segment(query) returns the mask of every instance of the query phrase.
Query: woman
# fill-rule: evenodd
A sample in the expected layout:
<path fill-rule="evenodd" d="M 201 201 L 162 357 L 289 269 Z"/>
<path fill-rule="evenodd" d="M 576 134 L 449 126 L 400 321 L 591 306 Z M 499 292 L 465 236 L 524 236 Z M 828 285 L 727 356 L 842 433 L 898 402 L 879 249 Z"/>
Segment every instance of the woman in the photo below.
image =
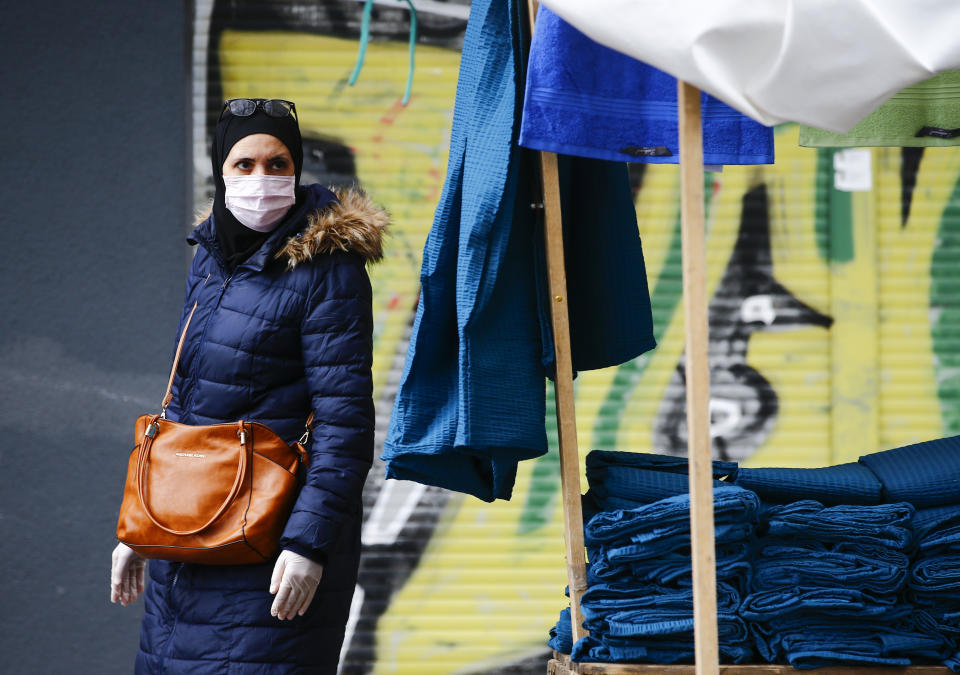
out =
<path fill-rule="evenodd" d="M 207 424 L 241 419 L 265 423 L 289 443 L 299 438 L 310 412 L 316 414 L 305 479 L 281 538 L 281 552 L 275 561 L 258 565 L 212 566 L 152 560 L 136 673 L 335 673 L 357 576 L 360 549 L 361 491 L 373 457 L 374 427 L 371 374 L 372 344 L 371 288 L 364 264 L 382 258 L 381 236 L 388 217 L 357 190 L 333 192 L 319 185 L 300 186 L 302 145 L 294 104 L 280 100 L 234 99 L 226 103 L 216 128 L 212 151 L 215 196 L 212 213 L 196 227 L 187 242 L 199 245 L 187 281 L 181 330 L 189 308 L 198 303 L 185 341 L 167 417 L 188 424 Z M 122 543 L 113 553 L 111 601 L 127 605 L 144 592 L 144 561 Z"/>

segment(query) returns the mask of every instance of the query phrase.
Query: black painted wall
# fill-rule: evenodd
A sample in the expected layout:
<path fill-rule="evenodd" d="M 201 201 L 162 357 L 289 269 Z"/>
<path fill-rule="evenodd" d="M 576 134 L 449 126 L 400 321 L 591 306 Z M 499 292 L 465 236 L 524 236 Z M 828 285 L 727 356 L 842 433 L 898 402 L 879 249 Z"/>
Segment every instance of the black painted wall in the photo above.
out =
<path fill-rule="evenodd" d="M 131 673 L 137 644 L 142 600 L 128 609 L 109 604 L 109 565 L 134 417 L 158 408 L 171 355 L 186 263 L 188 89 L 189 7 L 181 0 L 154 2 L 54 0 L 4 3 L 0 29 L 3 96 L 0 119 L 0 491 L 0 673 Z"/>

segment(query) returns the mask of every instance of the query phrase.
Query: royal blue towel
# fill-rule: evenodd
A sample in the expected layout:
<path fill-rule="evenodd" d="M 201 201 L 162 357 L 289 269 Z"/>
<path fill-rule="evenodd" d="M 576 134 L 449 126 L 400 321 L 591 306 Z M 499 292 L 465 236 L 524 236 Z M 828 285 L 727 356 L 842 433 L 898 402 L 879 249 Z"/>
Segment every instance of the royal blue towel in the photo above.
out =
<path fill-rule="evenodd" d="M 833 545 L 832 550 L 810 546 L 791 546 L 769 545 L 761 549 L 753 564 L 753 588 L 758 591 L 800 587 L 823 588 L 850 588 L 880 595 L 895 594 L 903 587 L 907 576 L 909 560 L 904 553 L 888 549 L 857 544 Z"/>
<path fill-rule="evenodd" d="M 883 485 L 885 502 L 909 502 L 918 508 L 954 504 L 960 504 L 960 435 L 918 443 L 861 457 L 859 461 L 870 469 Z"/>
<path fill-rule="evenodd" d="M 421 272 L 421 292 L 407 355 L 383 450 L 387 478 L 406 479 L 468 493 L 487 501 L 510 498 L 518 462 L 546 453 L 544 376 L 552 369 L 552 348 L 540 216 L 531 206 L 538 168 L 530 153 L 516 145 L 523 88 L 523 6 L 514 1 L 474 0 L 464 37 L 446 180 L 425 247 Z M 602 368 L 629 360 L 655 346 L 647 285 L 633 199 L 625 164 L 561 156 L 559 166 L 574 369 Z"/>
<path fill-rule="evenodd" d="M 535 149 L 607 160 L 674 164 L 679 162 L 676 79 L 650 66 L 594 42 L 541 5 L 539 10 L 530 51 L 520 144 Z M 702 98 L 704 163 L 709 164 L 769 164 L 774 162 L 773 130 L 754 121 L 705 93 Z"/>
<path fill-rule="evenodd" d="M 889 547 L 901 551 L 906 550 L 913 542 L 912 518 L 914 513 L 913 507 L 907 503 L 872 505 L 840 505 L 826 508 L 817 502 L 806 500 L 764 510 L 759 533 L 766 537 L 796 541 L 807 540 L 822 543 L 861 543 L 871 546 Z"/>
<path fill-rule="evenodd" d="M 812 469 L 784 468 L 738 468 L 733 482 L 742 487 L 755 491 L 764 502 L 782 504 L 803 500 L 814 500 L 828 506 L 839 504 L 873 505 L 882 503 L 882 485 L 869 469 L 857 463 L 848 463 L 835 466 Z"/>
<path fill-rule="evenodd" d="M 686 536 L 689 543 L 689 495 L 677 495 L 634 509 L 599 513 L 585 525 L 585 536 L 588 547 L 626 540 L 639 544 L 669 541 L 673 538 Z M 716 540 L 721 541 L 720 525 L 743 525 L 751 529 L 756 521 L 759 501 L 755 493 L 735 486 L 724 486 L 714 488 L 714 517 L 718 532 Z M 731 536 L 730 541 L 740 538 Z"/>

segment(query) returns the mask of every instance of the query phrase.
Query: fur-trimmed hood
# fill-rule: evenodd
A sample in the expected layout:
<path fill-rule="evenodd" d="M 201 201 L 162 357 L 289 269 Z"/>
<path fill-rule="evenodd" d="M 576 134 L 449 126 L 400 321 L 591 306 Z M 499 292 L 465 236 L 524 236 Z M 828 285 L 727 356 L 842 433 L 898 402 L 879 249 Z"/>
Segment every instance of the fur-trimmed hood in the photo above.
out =
<path fill-rule="evenodd" d="M 359 188 L 345 187 L 332 189 L 338 200 L 319 209 L 309 216 L 308 224 L 304 230 L 288 240 L 274 256 L 278 258 L 287 258 L 288 267 L 292 268 L 302 262 L 310 260 L 313 256 L 338 251 L 347 251 L 359 253 L 371 264 L 383 259 L 383 238 L 389 223 L 389 216 L 386 211 L 379 207 Z"/>
<path fill-rule="evenodd" d="M 272 256 L 278 259 L 286 259 L 287 267 L 291 269 L 315 256 L 339 251 L 359 253 L 368 263 L 375 263 L 383 259 L 383 240 L 389 224 L 389 215 L 385 210 L 375 205 L 362 189 L 351 186 L 333 188 L 329 190 L 318 185 L 305 186 L 314 193 L 311 197 L 323 204 L 309 213 L 305 227 L 277 245 L 276 253 Z M 209 248 L 214 242 L 210 209 L 197 218 L 198 225 L 187 240 L 190 244 L 203 243 Z M 260 252 L 253 257 L 264 255 Z M 332 193 L 336 200 L 330 199 Z"/>

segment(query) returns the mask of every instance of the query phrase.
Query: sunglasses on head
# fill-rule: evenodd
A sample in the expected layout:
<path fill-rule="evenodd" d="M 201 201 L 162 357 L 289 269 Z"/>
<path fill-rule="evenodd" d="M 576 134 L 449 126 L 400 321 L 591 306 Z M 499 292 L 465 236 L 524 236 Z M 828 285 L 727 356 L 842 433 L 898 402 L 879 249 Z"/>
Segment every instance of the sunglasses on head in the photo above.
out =
<path fill-rule="evenodd" d="M 235 98 L 226 100 L 219 119 L 222 119 L 224 113 L 228 110 L 236 117 L 247 117 L 253 115 L 258 108 L 263 110 L 266 115 L 276 118 L 281 118 L 289 116 L 296 116 L 295 104 L 291 101 L 279 99 L 245 98 Z"/>

